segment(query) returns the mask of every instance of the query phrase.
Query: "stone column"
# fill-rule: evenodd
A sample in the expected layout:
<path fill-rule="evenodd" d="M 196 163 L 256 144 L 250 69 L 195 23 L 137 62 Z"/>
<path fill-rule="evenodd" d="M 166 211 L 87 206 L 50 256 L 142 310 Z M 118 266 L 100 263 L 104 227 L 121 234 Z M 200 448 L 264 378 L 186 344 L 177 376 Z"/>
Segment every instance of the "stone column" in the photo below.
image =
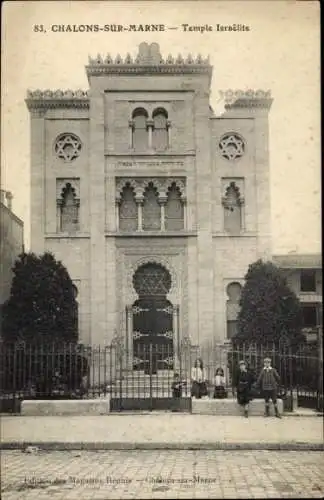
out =
<path fill-rule="evenodd" d="M 136 200 L 137 205 L 138 215 L 138 231 L 143 231 L 143 214 L 142 212 L 143 200 L 144 202 L 143 197 L 136 197 L 135 202 Z"/>
<path fill-rule="evenodd" d="M 129 148 L 132 149 L 133 149 L 134 145 L 133 144 L 133 134 L 134 126 L 134 122 L 133 120 L 129 120 Z"/>
<path fill-rule="evenodd" d="M 187 216 L 188 218 L 187 212 L 188 214 L 187 207 L 187 201 L 185 197 L 182 197 L 181 200 L 183 204 L 183 208 L 184 224 L 184 230 L 188 230 L 188 223 Z"/>
<path fill-rule="evenodd" d="M 116 199 L 115 208 L 115 212 L 116 218 L 115 222 L 116 232 L 120 231 L 119 230 L 119 226 L 120 210 L 120 204 L 121 200 L 120 199 Z"/>
<path fill-rule="evenodd" d="M 171 122 L 169 121 L 168 120 L 166 126 L 167 126 L 168 142 L 168 148 L 171 148 Z"/>
<path fill-rule="evenodd" d="M 165 231 L 166 227 L 165 226 L 165 206 L 167 201 L 167 197 L 165 196 L 160 196 L 159 198 L 159 202 L 161 209 L 161 231 Z"/>
<path fill-rule="evenodd" d="M 154 122 L 150 120 L 147 121 L 148 137 L 148 149 L 152 149 L 153 146 L 152 141 L 152 135 L 154 124 Z"/>

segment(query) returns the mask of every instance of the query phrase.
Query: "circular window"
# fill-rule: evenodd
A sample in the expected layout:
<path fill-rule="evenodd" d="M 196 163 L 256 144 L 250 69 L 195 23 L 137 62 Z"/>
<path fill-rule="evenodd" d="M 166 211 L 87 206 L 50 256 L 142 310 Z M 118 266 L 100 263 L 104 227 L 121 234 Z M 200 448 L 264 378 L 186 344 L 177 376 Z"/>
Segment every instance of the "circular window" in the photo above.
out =
<path fill-rule="evenodd" d="M 219 143 L 219 147 L 221 154 L 225 159 L 230 160 L 234 160 L 242 157 L 245 151 L 245 145 L 244 141 L 238 134 L 234 133 L 226 133 L 221 139 Z"/>
<path fill-rule="evenodd" d="M 79 157 L 81 150 L 82 144 L 81 146 L 81 141 L 77 136 L 73 134 L 66 133 L 61 135 L 56 139 L 54 148 L 56 156 L 61 159 L 65 161 L 72 161 Z"/>

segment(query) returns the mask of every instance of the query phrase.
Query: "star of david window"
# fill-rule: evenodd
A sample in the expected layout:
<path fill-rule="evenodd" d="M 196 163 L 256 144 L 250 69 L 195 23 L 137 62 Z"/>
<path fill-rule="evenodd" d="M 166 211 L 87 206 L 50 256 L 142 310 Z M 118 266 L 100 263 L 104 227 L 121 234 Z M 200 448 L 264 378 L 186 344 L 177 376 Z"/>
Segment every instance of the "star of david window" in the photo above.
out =
<path fill-rule="evenodd" d="M 234 160 L 238 159 L 244 155 L 245 149 L 245 144 L 242 138 L 238 134 L 234 133 L 227 133 L 220 139 L 219 146 L 220 152 L 223 157 L 228 160 Z"/>
<path fill-rule="evenodd" d="M 169 291 L 171 287 L 171 277 L 168 271 L 162 266 L 153 263 L 149 263 L 142 266 L 138 269 L 134 275 L 133 280 L 133 284 L 136 291 L 139 296 L 165 296 Z"/>
<path fill-rule="evenodd" d="M 81 141 L 75 134 L 66 133 L 61 135 L 57 138 L 55 142 L 54 149 L 55 153 L 58 158 L 68 162 L 72 161 L 79 157 L 81 150 L 82 146 Z"/>

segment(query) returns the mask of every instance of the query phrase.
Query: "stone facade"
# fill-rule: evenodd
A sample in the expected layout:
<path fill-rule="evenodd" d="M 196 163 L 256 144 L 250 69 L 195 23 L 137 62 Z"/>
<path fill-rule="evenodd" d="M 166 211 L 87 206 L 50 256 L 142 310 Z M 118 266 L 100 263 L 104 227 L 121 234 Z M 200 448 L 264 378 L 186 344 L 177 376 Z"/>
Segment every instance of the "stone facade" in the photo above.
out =
<path fill-rule="evenodd" d="M 15 261 L 24 249 L 24 244 L 23 221 L 18 218 L 12 211 L 12 194 L 8 191 L 1 190 L 0 213 L 0 309 L 4 302 L 9 298 L 13 274 L 12 269 Z"/>
<path fill-rule="evenodd" d="M 180 340 L 186 336 L 196 345 L 212 338 L 221 343 L 227 338 L 229 325 L 235 329 L 237 299 L 228 296 L 231 283 L 242 284 L 248 265 L 257 258 L 271 258 L 268 122 L 268 114 L 272 100 L 268 91 L 224 92 L 225 110 L 219 117 L 215 115 L 209 103 L 212 69 L 208 59 L 187 57 L 161 59 L 158 45 L 142 43 L 135 61 L 128 54 L 125 59 L 99 56 L 89 60 L 86 70 L 89 82 L 89 91 L 29 91 L 26 101 L 31 117 L 31 249 L 35 252 L 52 251 L 66 266 L 78 289 L 80 340 L 94 344 L 109 343 L 116 333 L 124 338 L 129 327 L 126 310 L 138 297 L 133 284 L 134 273 L 142 264 L 151 263 L 162 266 L 171 277 L 171 285 L 166 297 L 178 310 L 177 320 Z"/>
<path fill-rule="evenodd" d="M 285 272 L 287 278 L 287 282 L 290 287 L 295 293 L 301 302 L 303 317 L 303 330 L 308 341 L 312 341 L 317 340 L 322 328 L 322 309 L 323 297 L 322 266 L 322 256 L 319 254 L 310 254 L 306 255 L 296 254 L 290 254 L 286 255 L 277 255 L 273 257 L 273 262 Z"/>

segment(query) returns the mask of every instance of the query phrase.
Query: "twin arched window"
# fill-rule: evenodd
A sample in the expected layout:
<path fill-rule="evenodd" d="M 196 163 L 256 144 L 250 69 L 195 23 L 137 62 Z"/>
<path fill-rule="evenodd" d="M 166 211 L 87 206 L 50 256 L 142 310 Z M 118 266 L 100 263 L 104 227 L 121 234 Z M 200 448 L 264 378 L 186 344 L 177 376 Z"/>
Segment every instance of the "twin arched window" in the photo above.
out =
<path fill-rule="evenodd" d="M 152 114 L 152 119 L 150 120 L 147 111 L 143 108 L 136 108 L 132 114 L 132 120 L 130 121 L 131 133 L 131 147 L 137 151 L 141 151 L 152 148 L 159 151 L 162 151 L 168 148 L 170 144 L 170 131 L 169 129 L 170 125 L 168 119 L 168 112 L 163 108 L 157 108 Z"/>

